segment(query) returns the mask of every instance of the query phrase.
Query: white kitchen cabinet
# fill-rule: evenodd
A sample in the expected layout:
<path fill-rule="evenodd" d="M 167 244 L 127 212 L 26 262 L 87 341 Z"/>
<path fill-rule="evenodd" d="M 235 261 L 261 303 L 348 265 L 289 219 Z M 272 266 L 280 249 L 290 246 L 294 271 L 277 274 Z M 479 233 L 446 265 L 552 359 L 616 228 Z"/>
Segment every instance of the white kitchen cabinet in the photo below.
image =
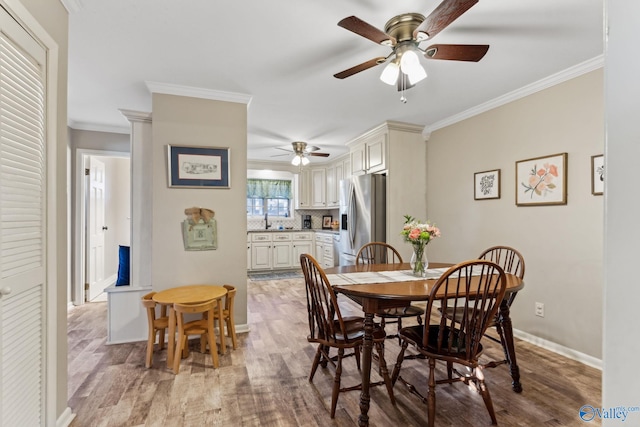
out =
<path fill-rule="evenodd" d="M 329 208 L 338 207 L 338 199 L 337 182 L 341 179 L 342 171 L 342 166 L 340 162 L 340 178 L 338 178 L 338 172 L 337 165 L 331 166 L 326 168 L 326 207 Z"/>
<path fill-rule="evenodd" d="M 252 232 L 248 233 L 248 250 L 250 258 L 250 264 L 248 263 L 248 270 L 270 270 L 299 268 L 299 254 L 306 253 L 313 255 L 313 232 L 290 232 L 274 231 L 272 232 Z"/>
<path fill-rule="evenodd" d="M 316 240 L 315 243 L 315 255 L 314 257 L 321 267 L 323 264 L 323 252 L 324 254 L 323 246 L 323 242 L 320 240 Z"/>
<path fill-rule="evenodd" d="M 252 259 L 251 254 L 251 243 L 250 236 L 251 235 L 247 234 L 247 270 L 248 270 L 252 269 L 251 260 Z"/>
<path fill-rule="evenodd" d="M 296 207 L 298 209 L 307 209 L 311 207 L 311 174 L 310 169 L 304 168 L 296 175 L 297 190 Z"/>
<path fill-rule="evenodd" d="M 316 245 L 315 243 L 316 251 L 316 259 L 320 265 L 324 268 L 330 268 L 335 266 L 335 262 L 333 242 L 333 234 L 324 232 L 316 232 Z"/>
<path fill-rule="evenodd" d="M 316 208 L 326 208 L 326 168 L 312 168 L 311 171 L 311 195 L 312 193 L 311 207 Z"/>
<path fill-rule="evenodd" d="M 272 268 L 277 269 L 290 268 L 292 265 L 292 252 L 291 233 L 273 232 L 272 235 Z"/>
<path fill-rule="evenodd" d="M 251 270 L 263 270 L 272 268 L 271 258 L 271 250 L 272 242 L 251 242 Z"/>
<path fill-rule="evenodd" d="M 387 169 L 387 145 L 388 133 L 385 129 L 365 135 L 350 147 L 351 167 L 351 175 L 360 175 L 368 173 L 375 173 L 383 171 Z"/>

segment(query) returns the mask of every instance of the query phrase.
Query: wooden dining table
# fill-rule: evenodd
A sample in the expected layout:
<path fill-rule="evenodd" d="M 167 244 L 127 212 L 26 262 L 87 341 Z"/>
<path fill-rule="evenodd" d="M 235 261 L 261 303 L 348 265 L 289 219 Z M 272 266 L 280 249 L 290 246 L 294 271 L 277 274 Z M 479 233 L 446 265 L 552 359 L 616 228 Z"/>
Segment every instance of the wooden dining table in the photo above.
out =
<path fill-rule="evenodd" d="M 368 426 L 368 415 L 370 400 L 369 392 L 373 342 L 374 316 L 380 309 L 407 306 L 411 301 L 427 301 L 438 277 L 438 269 L 443 270 L 454 264 L 448 263 L 430 263 L 426 278 L 400 277 L 399 274 L 409 274 L 411 268 L 408 263 L 398 264 L 362 264 L 329 268 L 324 270 L 335 291 L 345 295 L 361 304 L 364 312 L 364 337 L 361 366 L 362 384 L 360 403 L 361 412 L 358 421 L 360 427 Z M 507 348 L 513 390 L 521 393 L 520 375 L 516 360 L 512 326 L 506 296 L 499 309 L 498 320 L 502 328 Z M 513 274 L 507 274 L 507 293 L 516 292 L 524 287 L 524 281 Z M 350 273 L 372 273 L 356 275 Z M 381 279 L 377 276 L 387 276 Z"/>
<path fill-rule="evenodd" d="M 175 343 L 176 314 L 173 308 L 173 303 L 186 304 L 195 304 L 202 303 L 213 300 L 218 300 L 217 308 L 221 327 L 222 329 L 223 309 L 223 305 L 220 300 L 227 294 L 227 290 L 224 286 L 218 285 L 210 285 L 203 284 L 199 285 L 189 285 L 176 287 L 163 290 L 154 294 L 152 298 L 156 303 L 169 306 L 169 321 L 167 363 L 168 368 L 172 368 Z M 220 332 L 220 341 L 221 353 L 224 354 L 226 350 L 224 333 Z"/>

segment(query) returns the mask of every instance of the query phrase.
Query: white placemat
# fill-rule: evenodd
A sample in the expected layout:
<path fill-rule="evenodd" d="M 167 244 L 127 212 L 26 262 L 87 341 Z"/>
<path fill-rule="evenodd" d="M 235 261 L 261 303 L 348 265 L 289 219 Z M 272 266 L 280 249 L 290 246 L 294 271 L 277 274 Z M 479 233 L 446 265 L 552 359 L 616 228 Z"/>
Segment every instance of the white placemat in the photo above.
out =
<path fill-rule="evenodd" d="M 414 276 L 411 270 L 399 270 L 397 271 L 363 272 L 359 272 L 335 274 L 328 274 L 327 277 L 331 285 L 369 284 L 374 283 L 384 283 L 420 280 Z M 437 269 L 428 269 L 426 279 L 438 279 L 448 268 L 439 268 Z"/>

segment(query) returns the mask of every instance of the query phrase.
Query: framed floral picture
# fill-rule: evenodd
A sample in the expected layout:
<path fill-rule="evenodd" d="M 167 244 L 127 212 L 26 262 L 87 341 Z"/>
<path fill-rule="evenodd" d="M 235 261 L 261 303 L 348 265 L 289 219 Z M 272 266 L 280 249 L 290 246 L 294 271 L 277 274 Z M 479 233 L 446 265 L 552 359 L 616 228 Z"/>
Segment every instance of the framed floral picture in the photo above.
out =
<path fill-rule="evenodd" d="M 591 191 L 593 195 L 603 195 L 605 174 L 604 163 L 604 155 L 595 155 L 591 157 Z"/>
<path fill-rule="evenodd" d="M 500 199 L 500 169 L 474 173 L 474 200 L 496 199 Z"/>
<path fill-rule="evenodd" d="M 516 162 L 516 206 L 563 205 L 567 204 L 567 153 L 561 153 L 552 155 L 523 160 Z"/>

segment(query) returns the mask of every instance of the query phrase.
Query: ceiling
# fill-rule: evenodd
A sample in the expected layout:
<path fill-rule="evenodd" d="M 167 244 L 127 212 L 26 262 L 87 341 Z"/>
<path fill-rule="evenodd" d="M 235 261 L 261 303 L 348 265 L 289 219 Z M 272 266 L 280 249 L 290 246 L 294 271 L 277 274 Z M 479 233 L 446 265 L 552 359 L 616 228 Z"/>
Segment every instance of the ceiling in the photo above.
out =
<path fill-rule="evenodd" d="M 290 161 L 288 157 L 271 157 L 299 139 L 332 154 L 328 159 L 313 157 L 312 163 L 323 162 L 347 152 L 345 143 L 387 120 L 407 122 L 428 127 L 563 71 L 600 57 L 603 52 L 603 0 L 482 0 L 421 47 L 434 43 L 489 44 L 490 50 L 480 62 L 421 60 L 429 77 L 406 92 L 407 104 L 400 103 L 400 92 L 378 80 L 383 66 L 375 67 L 339 81 L 333 74 L 376 57 L 388 55 L 391 51 L 336 25 L 342 18 L 353 15 L 382 30 L 390 17 L 411 11 L 428 15 L 441 0 L 384 1 L 380 0 L 252 0 L 232 1 L 210 0 L 62 0 L 70 12 L 69 23 L 68 117 L 71 128 L 128 133 L 129 124 L 119 109 L 151 112 L 151 95 L 148 84 L 174 85 L 179 88 L 248 98 L 248 160 Z"/>

